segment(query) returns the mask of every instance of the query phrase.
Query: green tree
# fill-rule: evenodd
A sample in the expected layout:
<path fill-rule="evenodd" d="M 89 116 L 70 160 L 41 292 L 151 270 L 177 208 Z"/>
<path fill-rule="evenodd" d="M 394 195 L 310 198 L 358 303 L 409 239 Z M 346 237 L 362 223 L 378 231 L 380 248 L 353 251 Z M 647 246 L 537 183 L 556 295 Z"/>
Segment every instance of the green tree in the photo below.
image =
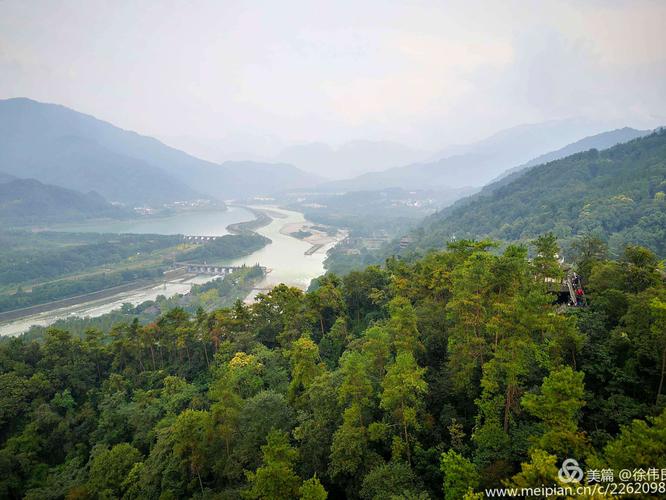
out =
<path fill-rule="evenodd" d="M 593 268 L 598 263 L 607 259 L 608 255 L 608 248 L 606 242 L 597 236 L 587 233 L 575 239 L 571 245 L 574 256 L 574 260 L 579 272 L 585 279 L 589 279 Z"/>
<path fill-rule="evenodd" d="M 626 468 L 631 470 L 641 468 L 645 470 L 652 468 L 656 464 L 662 463 L 666 453 L 666 409 L 655 417 L 649 417 L 645 420 L 633 420 L 630 425 L 623 426 L 619 435 L 608 443 L 603 450 L 602 459 L 596 465 L 614 468 L 618 470 Z"/>
<path fill-rule="evenodd" d="M 558 476 L 557 457 L 539 449 L 535 449 L 530 452 L 530 462 L 521 464 L 521 472 L 513 476 L 512 480 L 504 482 L 508 487 L 525 488 L 533 488 L 540 487 L 544 485 L 559 485 Z M 534 496 L 533 499 L 544 498 L 540 496 Z"/>
<path fill-rule="evenodd" d="M 300 498 L 303 500 L 325 500 L 328 498 L 328 494 L 316 475 L 311 478 L 302 482 L 300 489 Z"/>
<path fill-rule="evenodd" d="M 233 368 L 229 367 L 224 367 L 210 385 L 209 390 L 209 396 L 212 402 L 211 409 L 211 413 L 212 425 L 215 433 L 223 441 L 226 458 L 230 459 L 232 444 L 237 434 L 242 405 L 242 399 L 237 391 L 237 385 L 233 375 Z"/>
<path fill-rule="evenodd" d="M 393 461 L 386 464 L 382 464 L 378 465 L 368 472 L 364 478 L 360 492 L 360 497 L 369 500 L 376 500 L 392 498 L 396 495 L 403 495 L 408 498 L 417 498 L 421 492 L 418 486 L 419 482 L 418 479 L 408 464 L 402 461 Z"/>
<path fill-rule="evenodd" d="M 267 437 L 267 444 L 261 447 L 263 457 L 262 464 L 255 472 L 246 472 L 249 487 L 243 493 L 244 498 L 272 500 L 287 500 L 299 497 L 301 481 L 294 471 L 293 467 L 298 454 L 289 442 L 288 435 L 284 432 L 272 430 Z"/>
<path fill-rule="evenodd" d="M 382 384 L 383 391 L 381 396 L 380 407 L 387 411 L 400 430 L 401 437 L 404 442 L 408 463 L 411 463 L 411 438 L 412 432 L 420 428 L 419 414 L 423 408 L 424 403 L 423 398 L 427 392 L 428 386 L 424 379 L 425 369 L 419 367 L 411 352 L 402 352 L 397 355 L 394 363 L 390 365 Z"/>
<path fill-rule="evenodd" d="M 423 346 L 420 342 L 416 315 L 411 303 L 406 299 L 402 297 L 395 297 L 388 305 L 390 317 L 387 327 L 389 332 L 392 344 L 396 352 L 410 352 L 416 355 L 423 350 Z"/>
<path fill-rule="evenodd" d="M 289 387 L 289 392 L 290 398 L 294 401 L 303 391 L 307 389 L 312 382 L 324 369 L 320 359 L 318 346 L 307 336 L 303 336 L 292 343 L 289 353 L 291 364 L 291 381 Z"/>
<path fill-rule="evenodd" d="M 342 354 L 350 341 L 350 335 L 347 326 L 347 318 L 343 316 L 339 316 L 336 320 L 330 330 L 323 337 L 320 342 L 319 347 L 320 353 L 322 358 L 325 362 L 329 369 L 334 369 L 338 366 L 338 362 Z"/>
<path fill-rule="evenodd" d="M 338 379 L 337 374 L 326 372 L 314 380 L 304 394 L 303 410 L 298 413 L 298 424 L 293 433 L 295 438 L 299 443 L 299 449 L 301 460 L 301 467 L 299 471 L 302 477 L 308 477 L 314 475 L 323 478 L 329 478 L 330 452 L 334 433 L 340 424 L 342 411 L 338 401 L 337 389 Z"/>
<path fill-rule="evenodd" d="M 545 432 L 535 443 L 537 448 L 547 451 L 553 452 L 558 456 L 582 456 L 587 445 L 585 436 L 578 429 L 581 408 L 585 405 L 583 380 L 584 374 L 580 372 L 576 372 L 567 366 L 553 370 L 544 380 L 539 394 L 530 393 L 525 395 L 521 402 L 524 408 L 532 415 L 537 417 L 544 423 Z"/>
<path fill-rule="evenodd" d="M 656 347 L 655 352 L 660 367 L 659 382 L 655 404 L 658 404 L 662 394 L 664 383 L 664 379 L 666 375 L 666 302 L 662 301 L 655 297 L 650 303 L 650 307 L 653 319 L 651 330 L 653 343 Z"/>
<path fill-rule="evenodd" d="M 480 480 L 480 476 L 474 464 L 454 450 L 450 450 L 441 454 L 441 459 L 440 466 L 444 479 L 443 491 L 445 500 L 455 500 L 463 498 L 464 494 L 471 488 L 472 490 L 478 487 Z"/>
<path fill-rule="evenodd" d="M 488 325 L 491 308 L 491 293 L 493 286 L 493 277 L 491 268 L 494 257 L 484 252 L 475 252 L 452 272 L 452 296 L 446 307 L 451 326 L 448 337 L 449 367 L 455 389 L 462 393 L 473 394 L 475 382 L 483 365 L 490 355 L 490 349 Z"/>
<path fill-rule="evenodd" d="M 369 452 L 368 445 L 368 433 L 367 428 L 363 423 L 362 412 L 358 404 L 353 404 L 343 412 L 343 422 L 334 434 L 331 449 L 330 460 L 331 458 L 330 473 L 332 477 L 343 476 L 352 477 L 359 477 L 359 471 L 367 465 Z"/>
<path fill-rule="evenodd" d="M 202 475 L 210 464 L 209 455 L 209 448 L 211 429 L 211 420 L 210 415 L 207 411 L 186 410 L 176 418 L 171 430 L 174 441 L 174 455 L 184 462 L 188 467 L 189 471 L 197 478 L 198 485 L 203 495 L 204 492 Z"/>
<path fill-rule="evenodd" d="M 88 485 L 89 489 L 109 498 L 119 498 L 124 494 L 123 484 L 128 474 L 134 465 L 142 460 L 142 454 L 128 443 L 121 443 L 114 446 L 110 449 L 103 445 L 96 446 L 91 453 L 89 477 Z"/>
<path fill-rule="evenodd" d="M 363 413 L 365 413 L 374 406 L 374 389 L 372 381 L 370 377 L 370 364 L 368 358 L 359 352 L 353 351 L 348 351 L 342 356 L 340 371 L 342 378 L 338 393 L 340 403 L 344 405 L 355 405 L 361 411 L 360 418 L 361 425 L 364 425 Z"/>
<path fill-rule="evenodd" d="M 338 276 L 328 274 L 318 279 L 318 287 L 313 291 L 307 295 L 307 300 L 310 307 L 315 313 L 318 319 L 319 327 L 319 334 L 317 339 L 321 339 L 336 319 L 345 306 L 343 293 L 341 287 L 341 283 Z"/>
<path fill-rule="evenodd" d="M 559 281 L 563 274 L 558 261 L 559 249 L 555 235 L 551 232 L 540 236 L 535 240 L 534 244 L 536 251 L 536 255 L 533 260 L 533 265 L 537 275 L 540 280 L 554 280 L 555 284 L 559 287 Z"/>

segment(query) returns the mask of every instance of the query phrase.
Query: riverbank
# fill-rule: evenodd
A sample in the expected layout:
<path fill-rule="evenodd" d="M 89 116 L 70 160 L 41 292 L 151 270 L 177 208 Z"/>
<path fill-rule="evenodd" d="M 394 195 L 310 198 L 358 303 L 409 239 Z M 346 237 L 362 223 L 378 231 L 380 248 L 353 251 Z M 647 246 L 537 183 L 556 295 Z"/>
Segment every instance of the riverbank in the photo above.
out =
<path fill-rule="evenodd" d="M 346 232 L 341 230 L 337 230 L 332 234 L 330 229 L 309 221 L 305 220 L 301 222 L 285 224 L 280 231 L 283 234 L 300 239 L 312 245 L 305 253 L 305 255 L 311 255 L 332 244 L 336 244 L 347 236 Z"/>
<path fill-rule="evenodd" d="M 273 219 L 270 224 L 257 230 L 260 235 L 270 238 L 273 242 L 264 248 L 244 258 L 230 261 L 229 265 L 251 265 L 258 262 L 272 269 L 271 273 L 264 279 L 246 299 L 246 303 L 252 303 L 258 293 L 265 293 L 280 283 L 306 290 L 313 279 L 325 273 L 325 269 L 323 263 L 326 258 L 328 250 L 344 238 L 346 234 L 340 231 L 325 236 L 322 225 L 316 234 L 311 234 L 304 238 L 298 238 L 293 234 L 306 227 L 317 226 L 310 221 L 306 220 L 302 213 L 271 206 L 255 206 L 251 208 L 267 212 Z"/>
<path fill-rule="evenodd" d="M 194 284 L 200 284 L 213 280 L 216 276 L 197 277 L 192 275 L 178 276 L 164 274 L 158 279 L 142 279 L 123 284 L 24 308 L 7 311 L 0 313 L 0 336 L 15 335 L 27 330 L 33 324 L 47 326 L 58 320 L 72 316 L 93 317 L 105 314 L 125 303 L 136 305 L 147 300 L 155 300 L 160 294 L 168 297 L 178 294 L 188 293 Z M 243 229 L 238 233 L 233 233 L 233 225 L 246 223 L 261 226 L 269 223 L 272 219 L 259 211 L 242 207 L 234 207 L 229 210 L 237 215 L 242 213 L 255 215 L 254 219 L 248 221 L 234 222 L 226 226 L 223 231 L 219 229 L 219 221 L 211 219 L 211 212 L 200 212 L 201 216 L 212 223 L 213 231 L 207 230 L 202 232 L 209 234 L 248 234 L 249 230 Z M 156 222 L 159 226 L 160 231 L 166 231 L 161 218 L 156 218 Z M 201 221 L 194 221 L 197 228 L 202 226 Z M 152 233 L 151 228 L 146 227 L 147 233 Z M 224 212 L 223 220 L 228 212 Z M 182 231 L 192 233 L 196 231 Z"/>
<path fill-rule="evenodd" d="M 237 205 L 229 205 L 232 206 L 236 206 L 244 209 L 250 212 L 255 216 L 254 220 L 229 224 L 226 229 L 230 234 L 237 235 L 249 232 L 253 232 L 271 223 L 272 218 L 267 211 L 249 207 Z"/>
<path fill-rule="evenodd" d="M 0 312 L 0 324 L 10 321 L 19 319 L 33 315 L 56 310 L 65 307 L 78 305 L 84 303 L 112 297 L 122 292 L 135 291 L 152 287 L 158 282 L 151 280 L 137 280 L 125 284 L 88 293 L 70 297 L 33 306 L 2 312 Z"/>
<path fill-rule="evenodd" d="M 302 213 L 281 209 L 277 207 L 253 206 L 242 208 L 244 212 L 255 214 L 255 218 L 242 226 L 240 230 L 247 234 L 249 228 L 255 227 L 252 231 L 270 239 L 271 243 L 246 256 L 228 260 L 224 264 L 235 266 L 261 264 L 272 271 L 255 284 L 245 297 L 246 302 L 253 302 L 258 293 L 265 293 L 281 282 L 304 290 L 309 287 L 311 280 L 323 274 L 325 270 L 323 265 L 327 251 L 346 235 L 342 232 L 338 232 L 334 235 L 326 235 L 321 231 L 304 239 L 297 238 L 288 233 L 311 227 L 312 223 L 306 220 Z M 28 330 L 32 324 L 47 326 L 60 319 L 75 317 L 98 317 L 118 309 L 126 303 L 136 305 L 149 300 L 154 300 L 161 295 L 169 297 L 179 294 L 187 294 L 191 289 L 193 284 L 200 284 L 213 280 L 215 276 L 189 276 L 184 279 L 178 280 L 167 277 L 138 289 L 134 288 L 120 292 L 115 290 L 107 296 L 109 291 L 101 291 L 103 296 L 91 301 L 80 301 L 53 309 L 25 315 L 0 325 L 0 335 L 16 335 Z M 241 210 L 241 207 L 230 207 L 231 210 Z M 238 227 L 227 229 L 231 232 Z M 220 223 L 214 221 L 218 228 Z M 204 229 L 203 234 L 210 233 Z"/>

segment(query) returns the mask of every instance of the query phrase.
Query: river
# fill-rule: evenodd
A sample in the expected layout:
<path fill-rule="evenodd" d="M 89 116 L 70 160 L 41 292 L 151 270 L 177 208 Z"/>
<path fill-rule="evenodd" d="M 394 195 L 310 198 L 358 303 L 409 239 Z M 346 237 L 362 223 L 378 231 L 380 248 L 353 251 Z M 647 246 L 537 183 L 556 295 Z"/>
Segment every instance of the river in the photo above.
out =
<path fill-rule="evenodd" d="M 264 281 L 259 284 L 255 293 L 282 283 L 304 289 L 308 287 L 312 279 L 324 273 L 324 267 L 323 263 L 326 257 L 326 253 L 336 242 L 327 243 L 309 256 L 304 253 L 312 247 L 310 243 L 280 232 L 286 226 L 300 225 L 307 222 L 302 213 L 271 207 L 269 214 L 278 214 L 282 217 L 273 217 L 271 223 L 255 231 L 271 239 L 272 243 L 248 256 L 232 260 L 228 264 L 235 265 L 253 265 L 258 263 L 271 269 Z M 266 207 L 252 207 L 259 210 Z M 250 302 L 254 294 L 249 297 Z"/>
<path fill-rule="evenodd" d="M 77 232 L 151 234 L 169 235 L 176 234 L 214 236 L 220 236 L 228 234 L 227 225 L 251 220 L 255 217 L 251 212 L 241 206 L 230 206 L 225 210 L 200 210 L 184 211 L 168 216 L 146 216 L 135 219 L 122 221 L 108 220 L 96 221 L 74 224 L 65 224 L 55 225 L 49 229 L 60 231 Z"/>
<path fill-rule="evenodd" d="M 257 293 L 265 291 L 277 284 L 282 283 L 306 289 L 312 279 L 324 273 L 323 263 L 327 252 L 336 242 L 327 243 L 311 255 L 305 255 L 311 244 L 280 232 L 287 225 L 302 224 L 306 221 L 302 213 L 271 207 L 270 212 L 273 218 L 271 222 L 256 231 L 272 240 L 271 244 L 245 257 L 228 261 L 232 265 L 253 265 L 258 263 L 271 269 L 264 281 L 260 283 L 246 301 L 252 301 Z M 58 230 L 118 233 L 122 232 L 154 234 L 187 234 L 217 236 L 228 234 L 226 227 L 230 224 L 252 220 L 255 216 L 244 208 L 234 206 L 225 211 L 185 212 L 167 217 L 146 218 L 136 221 L 104 221 L 87 224 L 60 226 L 52 228 Z M 147 300 L 153 300 L 159 295 L 169 296 L 188 293 L 193 283 L 204 283 L 215 276 L 197 276 L 119 293 L 113 296 L 28 316 L 0 325 L 0 335 L 16 335 L 28 330 L 31 325 L 47 326 L 60 319 L 72 316 L 97 317 L 118 308 L 124 303 L 139 304 Z M 252 207 L 260 210 L 267 207 Z"/>

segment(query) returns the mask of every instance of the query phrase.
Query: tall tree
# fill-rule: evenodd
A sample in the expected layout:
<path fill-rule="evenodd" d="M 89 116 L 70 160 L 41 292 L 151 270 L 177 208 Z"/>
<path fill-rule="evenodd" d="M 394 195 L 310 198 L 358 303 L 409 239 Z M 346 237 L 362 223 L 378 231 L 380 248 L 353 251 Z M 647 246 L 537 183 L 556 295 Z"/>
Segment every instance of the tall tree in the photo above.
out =
<path fill-rule="evenodd" d="M 441 454 L 441 469 L 444 479 L 443 487 L 445 500 L 454 500 L 461 499 L 468 490 L 477 488 L 480 481 L 480 476 L 474 464 L 454 450 L 450 450 Z"/>
<path fill-rule="evenodd" d="M 309 336 L 305 335 L 292 343 L 289 353 L 291 364 L 291 382 L 289 388 L 289 396 L 294 402 L 302 392 L 307 389 L 312 382 L 325 368 L 320 359 L 318 346 L 311 340 Z"/>
<path fill-rule="evenodd" d="M 400 430 L 399 433 L 403 441 L 408 463 L 411 463 L 412 433 L 420 428 L 419 414 L 423 409 L 425 396 L 427 392 L 427 384 L 424 379 L 425 369 L 419 367 L 412 352 L 401 352 L 396 357 L 395 361 L 388 369 L 382 384 L 383 391 L 381 396 L 380 407 L 387 411 Z"/>
<path fill-rule="evenodd" d="M 190 471 L 196 477 L 202 496 L 204 493 L 204 489 L 202 476 L 211 463 L 209 456 L 210 448 L 209 448 L 211 429 L 211 422 L 210 415 L 207 411 L 185 410 L 183 413 L 179 414 L 174 423 L 171 430 L 174 440 L 174 454 L 185 463 Z"/>
<path fill-rule="evenodd" d="M 554 369 L 544 380 L 539 394 L 530 393 L 525 395 L 521 402 L 523 406 L 528 412 L 541 420 L 545 427 L 545 431 L 534 444 L 537 448 L 554 453 L 559 457 L 576 456 L 583 456 L 587 448 L 586 437 L 578 430 L 578 423 L 580 416 L 580 411 L 585 404 L 584 396 L 583 373 L 574 371 L 570 366 Z"/>
<path fill-rule="evenodd" d="M 297 451 L 290 445 L 288 435 L 284 432 L 274 430 L 267 436 L 267 443 L 261 447 L 263 457 L 261 466 L 254 472 L 246 472 L 249 488 L 242 493 L 244 497 L 250 499 L 275 500 L 290 500 L 299 496 L 301 481 L 294 471 L 293 467 L 298 455 Z"/>

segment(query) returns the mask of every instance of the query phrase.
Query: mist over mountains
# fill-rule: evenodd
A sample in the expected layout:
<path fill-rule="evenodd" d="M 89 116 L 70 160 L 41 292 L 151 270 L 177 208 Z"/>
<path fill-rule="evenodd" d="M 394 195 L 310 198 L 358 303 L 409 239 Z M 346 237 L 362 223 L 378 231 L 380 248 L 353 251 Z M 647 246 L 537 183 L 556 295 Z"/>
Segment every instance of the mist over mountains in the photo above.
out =
<path fill-rule="evenodd" d="M 343 179 L 357 176 L 370 171 L 379 171 L 412 163 L 426 159 L 430 153 L 417 150 L 401 144 L 387 141 L 378 141 L 358 140 L 348 142 L 336 147 L 323 143 L 312 143 L 290 146 L 282 150 L 276 158 L 281 161 L 292 164 L 304 170 L 315 173 L 329 179 Z"/>
<path fill-rule="evenodd" d="M 129 216 L 127 212 L 118 207 L 112 205 L 96 192 L 82 193 L 74 190 L 52 185 L 44 184 L 34 179 L 17 179 L 0 173 L 0 220 L 5 227 L 9 227 L 29 223 L 57 222 L 90 218 Z"/>
<path fill-rule="evenodd" d="M 574 154 L 593 149 L 602 150 L 607 149 L 613 146 L 650 134 L 652 130 L 639 130 L 628 127 L 604 132 L 591 136 L 585 137 L 575 142 L 557 150 L 539 156 L 522 165 L 509 169 L 504 172 L 495 180 L 485 186 L 482 191 L 492 190 L 505 184 L 523 174 L 529 168 L 554 161 Z"/>
<path fill-rule="evenodd" d="M 626 128 L 581 139 L 587 130 L 599 128 L 598 124 L 582 119 L 562 120 L 514 127 L 472 144 L 441 149 L 434 161 L 408 162 L 433 155 L 392 142 L 370 141 L 353 141 L 336 148 L 323 143 L 304 144 L 285 149 L 279 156 L 282 162 L 228 161 L 219 164 L 197 158 L 150 137 L 122 129 L 88 115 L 54 104 L 46 104 L 23 98 L 0 100 L 0 172 L 19 178 L 33 178 L 43 183 L 87 193 L 93 191 L 110 202 L 118 202 L 128 205 L 153 205 L 204 198 L 216 200 L 241 199 L 262 195 L 271 195 L 296 190 L 312 190 L 324 192 L 351 192 L 399 188 L 409 190 L 438 190 L 463 195 L 473 186 L 478 188 L 493 180 L 531 166 L 592 148 L 602 149 L 640 136 L 647 132 Z M 334 176 L 340 180 L 325 181 Z M 349 173 L 353 177 L 339 179 Z"/>
<path fill-rule="evenodd" d="M 0 100 L 0 171 L 17 177 L 34 178 L 40 181 L 84 192 L 96 191 L 108 200 L 131 204 L 155 204 L 202 198 L 218 199 L 239 198 L 311 185 L 319 179 L 292 166 L 250 162 L 228 162 L 221 165 L 202 160 L 170 147 L 153 138 L 124 130 L 85 114 L 54 104 L 46 104 L 23 98 Z"/>
<path fill-rule="evenodd" d="M 329 182 L 325 187 L 332 190 L 343 190 L 382 189 L 392 187 L 401 187 L 408 189 L 456 188 L 472 186 L 482 186 L 507 170 L 530 161 L 537 157 L 563 147 L 587 135 L 599 132 L 600 125 L 584 119 L 573 119 L 522 125 L 501 131 L 485 139 L 469 145 L 446 148 L 433 155 L 431 160 L 388 169 L 380 172 L 370 172 L 348 180 Z"/>
<path fill-rule="evenodd" d="M 415 231 L 416 239 L 414 246 L 422 249 L 439 248 L 452 239 L 473 239 L 488 238 L 501 241 L 528 241 L 551 230 L 567 247 L 578 234 L 593 234 L 608 242 L 611 250 L 620 253 L 627 243 L 644 245 L 662 256 L 666 251 L 666 215 L 664 199 L 666 188 L 666 131 L 662 129 L 652 133 L 622 129 L 579 141 L 578 148 L 583 144 L 608 144 L 617 139 L 637 135 L 638 138 L 602 150 L 587 148 L 562 158 L 522 169 L 487 187 L 481 192 L 427 218 L 421 227 Z"/>

